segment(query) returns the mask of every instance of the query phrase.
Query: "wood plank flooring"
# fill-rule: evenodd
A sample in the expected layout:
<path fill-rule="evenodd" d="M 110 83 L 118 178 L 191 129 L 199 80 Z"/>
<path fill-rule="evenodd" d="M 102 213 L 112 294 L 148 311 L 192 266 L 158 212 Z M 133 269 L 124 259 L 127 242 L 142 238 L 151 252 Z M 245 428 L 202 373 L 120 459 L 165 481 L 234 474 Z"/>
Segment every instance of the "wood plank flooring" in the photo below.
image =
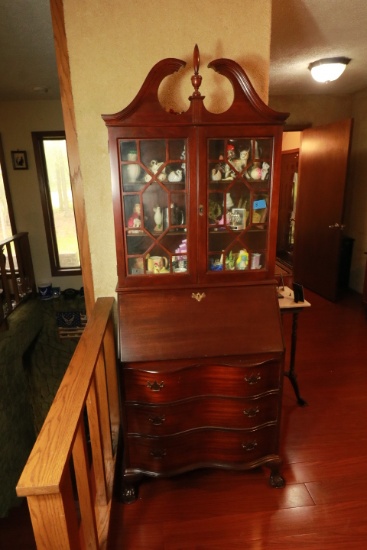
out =
<path fill-rule="evenodd" d="M 272 489 L 268 484 L 269 473 L 266 468 L 245 473 L 210 470 L 195 471 L 172 479 L 147 479 L 142 482 L 138 501 L 130 506 L 114 502 L 108 550 L 304 550 L 359 550 L 366 547 L 367 538 L 367 318 L 359 295 L 350 292 L 335 305 L 306 290 L 305 295 L 313 306 L 299 315 L 296 366 L 301 395 L 309 404 L 299 408 L 288 379 L 284 380 L 281 454 L 284 460 L 285 489 Z M 20 509 L 8 518 L 0 520 L 0 549 L 34 549 L 29 533 L 30 525 L 24 510 Z M 291 314 L 283 317 L 287 350 L 290 345 Z"/>
<path fill-rule="evenodd" d="M 268 470 L 242 473 L 209 470 L 192 472 L 173 479 L 144 481 L 141 486 L 139 500 L 130 506 L 115 504 L 110 534 L 109 550 L 265 550 L 275 549 L 358 550 L 366 547 L 367 540 L 367 322 L 360 296 L 352 293 L 333 304 L 306 290 L 305 294 L 312 307 L 299 315 L 296 366 L 301 395 L 309 404 L 304 407 L 299 407 L 288 379 L 284 380 L 282 441 L 283 471 L 286 481 L 285 489 L 273 489 L 268 487 Z M 287 349 L 290 345 L 291 315 L 283 316 Z"/>

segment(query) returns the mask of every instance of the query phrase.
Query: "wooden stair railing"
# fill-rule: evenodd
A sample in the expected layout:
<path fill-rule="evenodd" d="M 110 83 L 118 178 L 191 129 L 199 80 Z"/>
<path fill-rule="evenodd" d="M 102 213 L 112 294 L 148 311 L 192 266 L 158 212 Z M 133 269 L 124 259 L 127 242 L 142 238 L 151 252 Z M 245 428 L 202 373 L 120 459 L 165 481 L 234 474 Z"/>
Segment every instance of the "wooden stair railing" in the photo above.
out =
<path fill-rule="evenodd" d="M 18 497 L 27 497 L 37 550 L 58 550 L 101 549 L 106 548 L 111 507 L 117 447 L 120 425 L 120 416 L 116 353 L 113 318 L 113 298 L 98 298 L 85 328 L 17 485 L 16 489 Z"/>
<path fill-rule="evenodd" d="M 36 290 L 32 260 L 29 242 L 28 233 L 22 232 L 12 236 L 0 242 L 0 324 L 6 321 L 6 317 L 8 317 L 16 307 L 31 296 L 36 296 Z"/>

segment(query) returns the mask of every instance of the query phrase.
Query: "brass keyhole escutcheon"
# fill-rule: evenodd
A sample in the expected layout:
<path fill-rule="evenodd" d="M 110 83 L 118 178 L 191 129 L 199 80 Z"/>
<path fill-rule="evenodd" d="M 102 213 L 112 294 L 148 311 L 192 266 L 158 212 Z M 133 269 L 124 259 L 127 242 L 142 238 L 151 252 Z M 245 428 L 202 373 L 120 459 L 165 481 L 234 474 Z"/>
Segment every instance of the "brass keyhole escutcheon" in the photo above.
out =
<path fill-rule="evenodd" d="M 196 292 L 198 293 L 192 293 L 191 297 L 197 301 L 198 302 L 199 302 L 206 297 L 206 295 L 203 291 L 203 293 Z"/>

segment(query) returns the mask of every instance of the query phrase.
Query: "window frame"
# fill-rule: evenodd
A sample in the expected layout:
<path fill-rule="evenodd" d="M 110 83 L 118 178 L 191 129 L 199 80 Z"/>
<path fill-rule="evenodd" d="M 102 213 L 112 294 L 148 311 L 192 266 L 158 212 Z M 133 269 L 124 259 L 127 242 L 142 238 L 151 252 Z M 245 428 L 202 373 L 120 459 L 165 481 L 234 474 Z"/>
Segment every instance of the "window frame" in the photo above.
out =
<path fill-rule="evenodd" d="M 60 266 L 59 254 L 51 197 L 49 185 L 45 154 L 43 145 L 43 141 L 49 139 L 61 139 L 65 140 L 66 136 L 64 131 L 38 131 L 32 133 L 32 139 L 39 184 L 40 193 L 44 222 L 51 272 L 52 276 L 60 276 L 81 275 L 82 271 L 81 266 L 73 268 L 69 267 L 65 268 Z"/>
<path fill-rule="evenodd" d="M 17 234 L 14 212 L 13 208 L 9 182 L 5 159 L 4 151 L 2 143 L 1 132 L 0 135 L 0 163 L 1 167 L 2 177 L 7 205 L 9 218 L 12 232 L 12 236 Z"/>

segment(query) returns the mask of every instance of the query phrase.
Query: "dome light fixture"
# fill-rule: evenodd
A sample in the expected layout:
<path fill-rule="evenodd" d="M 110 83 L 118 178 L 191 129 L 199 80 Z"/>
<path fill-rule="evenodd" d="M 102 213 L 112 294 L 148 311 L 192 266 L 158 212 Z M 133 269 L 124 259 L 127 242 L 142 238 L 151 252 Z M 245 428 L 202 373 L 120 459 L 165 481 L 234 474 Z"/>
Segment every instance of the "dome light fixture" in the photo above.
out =
<path fill-rule="evenodd" d="M 333 81 L 339 78 L 344 71 L 347 65 L 351 60 L 351 59 L 344 57 L 336 57 L 330 58 L 321 59 L 317 61 L 310 63 L 308 67 L 314 80 L 324 83 L 328 82 Z"/>

